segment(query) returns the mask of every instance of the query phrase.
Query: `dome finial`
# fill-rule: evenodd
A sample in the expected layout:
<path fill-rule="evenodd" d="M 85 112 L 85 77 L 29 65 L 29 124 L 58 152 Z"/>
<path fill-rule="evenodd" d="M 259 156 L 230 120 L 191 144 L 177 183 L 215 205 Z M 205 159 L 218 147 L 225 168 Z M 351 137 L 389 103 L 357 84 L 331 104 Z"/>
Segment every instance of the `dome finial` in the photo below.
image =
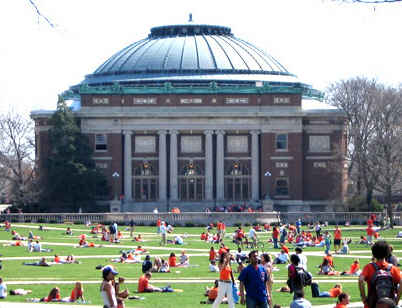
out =
<path fill-rule="evenodd" d="M 192 13 L 189 13 L 189 18 L 188 22 L 193 22 L 192 15 Z"/>

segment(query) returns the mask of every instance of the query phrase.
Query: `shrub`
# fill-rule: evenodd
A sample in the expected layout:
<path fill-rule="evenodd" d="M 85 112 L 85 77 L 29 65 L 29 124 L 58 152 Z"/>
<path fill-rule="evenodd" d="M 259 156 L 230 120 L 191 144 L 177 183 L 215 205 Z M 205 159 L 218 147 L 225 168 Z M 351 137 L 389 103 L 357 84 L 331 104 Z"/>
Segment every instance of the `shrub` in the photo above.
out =
<path fill-rule="evenodd" d="M 232 225 L 236 227 L 241 227 L 242 224 L 239 222 L 237 222 Z"/>
<path fill-rule="evenodd" d="M 195 227 L 195 224 L 192 222 L 186 222 L 185 225 L 185 227 Z"/>

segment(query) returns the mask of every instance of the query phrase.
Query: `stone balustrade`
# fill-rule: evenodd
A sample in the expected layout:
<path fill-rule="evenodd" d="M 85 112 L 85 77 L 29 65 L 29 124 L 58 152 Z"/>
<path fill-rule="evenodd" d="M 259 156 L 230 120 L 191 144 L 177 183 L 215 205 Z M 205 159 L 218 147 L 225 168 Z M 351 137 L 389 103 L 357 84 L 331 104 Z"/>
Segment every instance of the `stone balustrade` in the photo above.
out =
<path fill-rule="evenodd" d="M 322 222 L 328 221 L 331 224 L 349 222 L 353 224 L 365 224 L 370 213 L 366 212 L 289 212 L 278 213 L 280 212 L 232 213 L 222 213 L 186 212 L 184 213 L 160 213 L 156 214 L 152 213 L 84 213 L 80 214 L 76 213 L 35 213 L 13 214 L 4 214 L 0 215 L 0 221 L 22 222 L 45 223 L 63 223 L 67 222 L 76 223 L 85 223 L 89 221 L 93 223 L 106 223 L 114 221 L 121 223 L 128 223 L 132 218 L 137 225 L 153 225 L 158 218 L 176 226 L 183 225 L 205 225 L 211 223 L 215 223 L 219 220 L 223 220 L 228 226 L 238 224 L 260 224 L 280 222 L 293 223 L 300 217 L 304 223 L 311 223 L 318 220 Z M 398 212 L 394 214 L 394 220 L 397 225 L 401 225 L 401 213 Z M 376 213 L 378 220 L 382 219 L 382 213 Z"/>

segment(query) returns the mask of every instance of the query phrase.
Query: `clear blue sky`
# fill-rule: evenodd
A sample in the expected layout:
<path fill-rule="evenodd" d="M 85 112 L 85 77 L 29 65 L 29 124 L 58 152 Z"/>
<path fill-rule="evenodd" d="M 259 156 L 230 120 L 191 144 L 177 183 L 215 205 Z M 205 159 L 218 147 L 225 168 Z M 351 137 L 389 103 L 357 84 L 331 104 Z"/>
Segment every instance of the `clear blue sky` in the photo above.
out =
<path fill-rule="evenodd" d="M 402 45 L 400 37 L 402 26 L 402 3 L 377 5 L 342 4 L 331 0 L 286 0 L 240 1 L 215 0 L 191 1 L 78 0 L 36 0 L 37 5 L 47 17 L 58 26 L 54 29 L 38 18 L 27 0 L 0 0 L 0 112 L 12 105 L 19 111 L 27 114 L 34 109 L 55 109 L 57 95 L 83 79 L 85 75 L 91 73 L 110 56 L 127 45 L 147 36 L 152 26 L 183 23 L 188 20 L 188 13 L 192 12 L 195 23 L 209 23 L 230 26 L 234 35 L 252 43 L 269 53 L 303 81 L 323 90 L 332 82 L 358 75 L 376 78 L 383 83 L 397 85 L 401 82 L 402 70 Z"/>

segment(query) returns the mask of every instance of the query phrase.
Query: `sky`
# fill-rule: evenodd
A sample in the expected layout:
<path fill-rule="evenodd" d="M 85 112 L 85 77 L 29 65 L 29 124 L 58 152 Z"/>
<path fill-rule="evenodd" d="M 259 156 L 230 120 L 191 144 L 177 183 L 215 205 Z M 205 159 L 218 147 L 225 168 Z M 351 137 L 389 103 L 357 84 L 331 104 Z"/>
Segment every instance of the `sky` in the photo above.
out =
<path fill-rule="evenodd" d="M 398 86 L 401 82 L 402 70 L 402 3 L 376 5 L 358 4 L 347 4 L 331 0 L 258 0 L 242 1 L 234 0 L 170 1 L 110 0 L 35 0 L 40 11 L 58 26 L 52 28 L 43 19 L 39 19 L 28 0 L 0 0 L 0 113 L 11 108 L 27 116 L 32 110 L 44 109 L 51 110 L 56 108 L 57 95 L 83 80 L 85 75 L 91 73 L 112 55 L 126 46 L 147 36 L 152 26 L 184 23 L 188 21 L 188 14 L 192 12 L 194 23 L 230 26 L 234 35 L 255 45 L 273 56 L 292 73 L 298 76 L 301 81 L 311 84 L 315 89 L 324 90 L 333 82 L 358 76 L 373 78 L 388 85 Z"/>

